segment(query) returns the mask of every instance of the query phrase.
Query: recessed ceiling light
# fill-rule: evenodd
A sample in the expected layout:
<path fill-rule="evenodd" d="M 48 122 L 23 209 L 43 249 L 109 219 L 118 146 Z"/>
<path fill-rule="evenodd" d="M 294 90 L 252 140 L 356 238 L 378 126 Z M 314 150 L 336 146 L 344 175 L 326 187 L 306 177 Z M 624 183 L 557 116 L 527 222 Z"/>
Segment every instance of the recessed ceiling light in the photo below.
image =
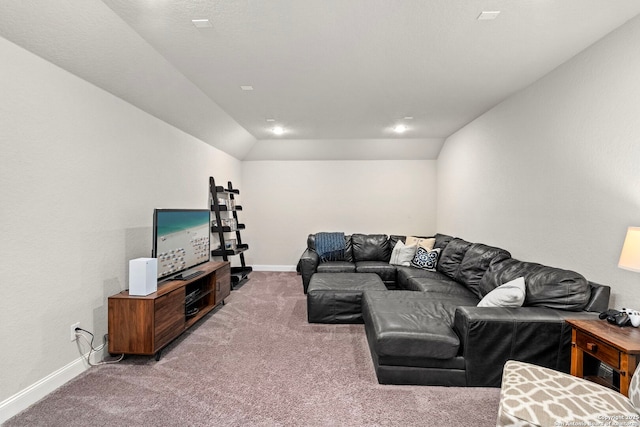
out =
<path fill-rule="evenodd" d="M 497 18 L 500 13 L 500 11 L 484 11 L 480 13 L 480 14 L 477 18 L 477 20 L 493 20 Z"/>
<path fill-rule="evenodd" d="M 197 28 L 211 28 L 213 27 L 209 20 L 207 19 L 193 19 L 192 21 L 193 25 Z"/>
<path fill-rule="evenodd" d="M 408 128 L 404 125 L 401 124 L 397 125 L 396 125 L 393 130 L 397 133 L 404 133 L 407 129 Z"/>
<path fill-rule="evenodd" d="M 275 126 L 272 130 L 272 132 L 276 135 L 282 135 L 284 132 L 284 128 L 280 126 Z"/>
<path fill-rule="evenodd" d="M 240 86 L 241 90 L 246 91 L 250 91 L 254 90 L 253 86 L 249 85 L 242 85 Z"/>
<path fill-rule="evenodd" d="M 266 118 L 266 120 L 265 118 L 266 122 L 275 122 L 275 119 L 271 118 Z"/>
<path fill-rule="evenodd" d="M 413 120 L 414 117 L 412 116 L 406 116 L 402 119 L 407 120 Z"/>

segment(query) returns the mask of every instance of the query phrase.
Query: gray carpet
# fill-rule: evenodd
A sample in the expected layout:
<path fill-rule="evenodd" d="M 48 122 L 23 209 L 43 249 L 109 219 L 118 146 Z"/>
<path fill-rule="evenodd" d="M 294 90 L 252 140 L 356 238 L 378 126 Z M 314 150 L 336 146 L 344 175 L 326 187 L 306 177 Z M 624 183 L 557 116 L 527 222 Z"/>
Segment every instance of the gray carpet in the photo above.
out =
<path fill-rule="evenodd" d="M 253 272 L 249 282 L 231 294 L 221 309 L 207 316 L 197 325 L 166 348 L 160 361 L 144 357 L 128 357 L 119 364 L 93 368 L 31 407 L 6 422 L 6 426 L 330 426 L 495 426 L 500 389 L 378 385 L 373 369 L 363 325 L 313 325 L 306 322 L 306 302 L 299 277 L 294 273 L 275 273 Z"/>

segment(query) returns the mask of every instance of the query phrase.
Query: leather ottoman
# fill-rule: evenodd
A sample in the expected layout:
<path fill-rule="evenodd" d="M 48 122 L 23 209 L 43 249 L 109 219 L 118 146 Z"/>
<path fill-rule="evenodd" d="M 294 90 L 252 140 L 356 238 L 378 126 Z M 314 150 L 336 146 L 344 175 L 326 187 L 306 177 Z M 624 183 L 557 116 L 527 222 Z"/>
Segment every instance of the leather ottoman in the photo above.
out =
<path fill-rule="evenodd" d="M 362 295 L 365 290 L 386 290 L 386 287 L 378 275 L 374 273 L 316 273 L 311 277 L 307 293 L 307 310 L 309 323 L 363 323 L 362 314 Z"/>

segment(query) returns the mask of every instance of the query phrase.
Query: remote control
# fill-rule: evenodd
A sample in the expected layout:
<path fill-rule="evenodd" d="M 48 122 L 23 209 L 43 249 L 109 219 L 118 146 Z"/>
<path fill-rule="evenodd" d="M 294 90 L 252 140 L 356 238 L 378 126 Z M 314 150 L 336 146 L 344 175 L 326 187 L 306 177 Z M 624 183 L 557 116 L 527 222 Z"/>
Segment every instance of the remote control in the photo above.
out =
<path fill-rule="evenodd" d="M 620 312 L 618 310 L 610 309 L 608 310 L 599 314 L 599 318 L 603 320 L 616 315 Z"/>

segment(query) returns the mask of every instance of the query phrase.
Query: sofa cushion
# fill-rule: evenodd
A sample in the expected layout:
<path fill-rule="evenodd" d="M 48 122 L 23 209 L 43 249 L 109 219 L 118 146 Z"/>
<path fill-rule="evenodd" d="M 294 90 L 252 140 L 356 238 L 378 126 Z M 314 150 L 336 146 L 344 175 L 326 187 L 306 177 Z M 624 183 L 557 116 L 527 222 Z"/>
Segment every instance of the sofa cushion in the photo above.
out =
<path fill-rule="evenodd" d="M 329 261 L 327 262 L 323 262 L 318 265 L 317 270 L 318 273 L 356 273 L 356 268 L 354 263 L 345 261 Z"/>
<path fill-rule="evenodd" d="M 519 277 L 509 282 L 499 286 L 490 292 L 478 303 L 477 307 L 496 307 L 515 308 L 520 307 L 523 305 L 526 295 L 526 289 L 525 282 L 523 277 Z"/>
<path fill-rule="evenodd" d="M 441 273 L 436 271 L 434 272 L 416 268 L 412 267 L 397 266 L 397 285 L 400 289 L 415 290 L 420 290 L 410 287 L 412 286 L 409 282 L 411 278 L 418 277 L 422 277 L 429 278 L 437 280 L 445 279 L 450 280 L 448 277 Z"/>
<path fill-rule="evenodd" d="M 454 280 L 458 280 L 458 273 L 460 269 L 460 265 L 467 251 L 471 245 L 471 243 L 459 238 L 455 238 L 450 240 L 448 244 L 442 250 L 438 261 L 437 270 L 441 272 Z"/>
<path fill-rule="evenodd" d="M 446 300 L 438 301 L 422 293 L 407 291 L 364 291 L 362 304 L 363 316 L 368 328 L 373 328 L 374 343 L 369 343 L 380 357 L 392 357 L 449 359 L 457 355 L 460 343 L 459 339 L 450 326 L 452 321 L 452 302 Z"/>
<path fill-rule="evenodd" d="M 433 248 L 437 248 L 444 249 L 447 245 L 454 237 L 452 236 L 437 233 L 434 237 L 435 238 L 435 242 Z"/>
<path fill-rule="evenodd" d="M 432 298 L 448 298 L 455 297 L 460 305 L 467 305 L 472 306 L 478 304 L 479 298 L 466 287 L 445 276 L 440 278 L 414 277 L 408 280 L 410 290 L 419 291 L 431 295 Z"/>
<path fill-rule="evenodd" d="M 464 255 L 463 261 L 461 261 L 458 273 L 455 279 L 466 286 L 480 298 L 485 296 L 481 294 L 479 284 L 492 261 L 499 261 L 512 257 L 508 251 L 498 248 L 489 246 L 479 243 L 472 243 Z"/>
<path fill-rule="evenodd" d="M 351 236 L 352 246 L 352 250 L 354 261 L 380 261 L 389 262 L 391 251 L 388 240 L 387 235 L 381 234 L 354 234 Z"/>
<path fill-rule="evenodd" d="M 396 280 L 396 266 L 395 266 L 383 261 L 360 261 L 355 263 L 357 273 L 375 273 L 381 278 L 384 283 L 391 284 L 395 284 Z"/>
<path fill-rule="evenodd" d="M 406 243 L 405 240 L 406 236 L 394 235 L 389 235 L 388 240 L 389 243 L 389 247 L 393 249 L 398 242 Z"/>
<path fill-rule="evenodd" d="M 312 276 L 308 290 L 307 299 L 307 314 L 309 323 L 362 323 L 361 301 L 363 292 L 368 289 L 387 290 L 377 274 L 336 273 L 328 274 L 317 273 Z"/>
<path fill-rule="evenodd" d="M 588 304 L 591 294 L 591 289 L 588 281 L 581 275 L 575 272 L 509 258 L 499 262 L 491 263 L 486 273 L 480 281 L 480 289 L 483 296 L 498 286 L 522 276 L 526 283 L 526 295 L 524 306 L 539 306 L 572 311 L 581 311 Z"/>

